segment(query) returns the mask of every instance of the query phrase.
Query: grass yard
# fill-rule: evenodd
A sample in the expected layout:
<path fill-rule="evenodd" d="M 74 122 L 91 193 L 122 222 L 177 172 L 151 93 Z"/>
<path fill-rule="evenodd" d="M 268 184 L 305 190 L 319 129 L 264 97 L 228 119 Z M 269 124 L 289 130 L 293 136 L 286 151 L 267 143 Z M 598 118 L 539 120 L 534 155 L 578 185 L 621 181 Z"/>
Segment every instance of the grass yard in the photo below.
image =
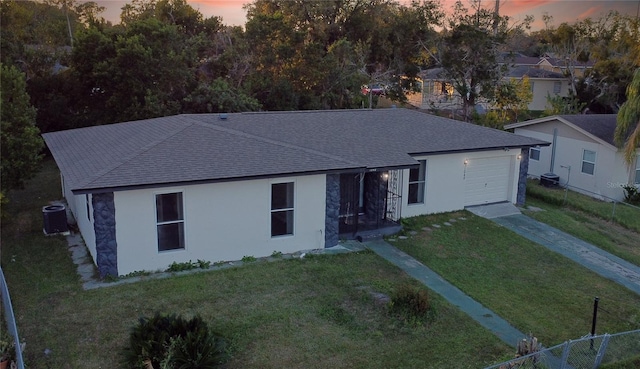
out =
<path fill-rule="evenodd" d="M 230 339 L 232 357 L 225 368 L 477 368 L 511 358 L 514 350 L 436 295 L 430 294 L 434 314 L 424 326 L 410 325 L 389 314 L 386 307 L 377 303 L 371 292 L 390 294 L 399 286 L 414 282 L 398 269 L 370 252 L 256 263 L 243 267 L 148 281 L 87 291 L 82 290 L 63 237 L 43 237 L 41 207 L 50 200 L 60 198 L 59 177 L 54 165 L 49 160 L 27 189 L 11 194 L 11 204 L 2 209 L 6 216 L 2 224 L 2 266 L 8 280 L 21 337 L 26 343 L 25 359 L 29 368 L 120 368 L 120 351 L 126 344 L 129 331 L 140 316 L 149 316 L 156 312 L 183 314 L 186 318 L 199 313 L 214 329 Z"/>
<path fill-rule="evenodd" d="M 537 198 L 529 197 L 526 202 L 527 205 L 534 206 L 542 209 L 545 211 L 530 211 L 524 210 L 523 213 L 541 222 L 548 224 L 594 245 L 608 252 L 634 264 L 640 266 L 640 234 L 615 223 L 603 219 L 571 207 L 564 207 L 548 203 Z"/>
<path fill-rule="evenodd" d="M 640 297 L 625 288 L 598 275 L 560 255 L 525 239 L 510 231 L 490 221 L 464 212 L 413 218 L 405 220 L 405 232 L 416 230 L 417 234 L 404 240 L 398 239 L 394 245 L 415 257 L 472 297 L 510 322 L 522 332 L 532 332 L 547 347 L 580 337 L 590 332 L 594 297 L 600 297 L 597 333 L 612 333 L 640 329 Z M 435 228 L 430 232 L 420 231 L 424 227 L 461 216 L 468 218 L 456 222 L 450 227 Z"/>
<path fill-rule="evenodd" d="M 578 211 L 611 222 L 613 214 L 613 221 L 618 224 L 628 229 L 640 234 L 640 209 L 621 203 L 616 204 L 614 213 L 614 206 L 612 202 L 607 202 L 598 200 L 571 190 L 566 193 L 566 207 L 565 204 L 565 190 L 561 188 L 549 188 L 539 185 L 537 180 L 529 180 L 527 184 L 527 200 L 534 198 L 541 200 L 547 203 L 565 207 L 574 211 Z"/>

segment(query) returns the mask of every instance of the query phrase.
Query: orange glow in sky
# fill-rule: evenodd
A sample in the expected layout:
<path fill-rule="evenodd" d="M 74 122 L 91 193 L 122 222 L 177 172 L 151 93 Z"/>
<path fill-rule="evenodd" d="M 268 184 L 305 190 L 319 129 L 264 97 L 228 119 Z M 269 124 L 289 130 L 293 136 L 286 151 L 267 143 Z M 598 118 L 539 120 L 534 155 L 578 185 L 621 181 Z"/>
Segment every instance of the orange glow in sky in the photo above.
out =
<path fill-rule="evenodd" d="M 533 30 L 543 28 L 542 15 L 546 13 L 553 16 L 553 24 L 558 25 L 563 22 L 571 23 L 587 17 L 597 18 L 611 10 L 616 10 L 623 14 L 637 16 L 640 4 L 640 0 L 500 0 L 500 14 L 508 15 L 515 21 L 522 21 L 528 15 L 533 15 L 535 19 Z M 250 0 L 187 0 L 190 5 L 202 13 L 204 17 L 219 16 L 223 18 L 223 22 L 228 25 L 243 25 L 246 21 L 246 11 L 242 8 L 245 4 L 253 2 Z M 108 9 L 101 15 L 106 19 L 115 23 L 119 22 L 119 17 L 122 7 L 130 1 L 120 0 L 93 0 Z M 456 0 L 441 0 L 440 2 L 445 10 L 450 10 Z M 482 7 L 493 8 L 496 0 L 481 0 Z M 403 4 L 409 4 L 411 0 L 398 0 Z M 470 5 L 470 0 L 463 0 L 463 4 Z"/>

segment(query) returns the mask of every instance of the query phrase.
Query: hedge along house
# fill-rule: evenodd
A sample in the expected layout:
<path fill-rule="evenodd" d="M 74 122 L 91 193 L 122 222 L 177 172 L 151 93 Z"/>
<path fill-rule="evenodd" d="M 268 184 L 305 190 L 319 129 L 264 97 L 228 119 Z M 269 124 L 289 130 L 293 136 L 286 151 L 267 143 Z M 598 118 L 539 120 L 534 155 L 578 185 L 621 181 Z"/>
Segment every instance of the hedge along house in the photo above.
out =
<path fill-rule="evenodd" d="M 199 259 L 211 261 L 237 260 L 245 256 L 267 256 L 275 251 L 285 253 L 338 245 L 339 238 L 353 238 L 366 232 L 382 232 L 386 229 L 397 230 L 400 217 L 459 210 L 467 206 L 506 201 L 511 202 L 523 201 L 528 147 L 548 144 L 543 141 L 405 109 L 387 109 L 188 115 L 175 116 L 49 133 L 43 135 L 61 171 L 63 193 L 101 275 L 124 275 L 135 271 L 164 269 L 172 263 Z"/>

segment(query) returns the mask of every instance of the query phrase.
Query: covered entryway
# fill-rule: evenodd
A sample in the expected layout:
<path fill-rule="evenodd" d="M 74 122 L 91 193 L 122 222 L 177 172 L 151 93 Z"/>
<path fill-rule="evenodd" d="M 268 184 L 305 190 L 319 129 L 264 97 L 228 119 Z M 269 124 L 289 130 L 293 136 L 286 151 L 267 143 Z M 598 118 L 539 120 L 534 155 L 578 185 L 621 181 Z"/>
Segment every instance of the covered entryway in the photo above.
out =
<path fill-rule="evenodd" d="M 469 206 L 509 201 L 510 183 L 510 175 L 512 168 L 512 156 L 470 159 L 465 162 L 465 200 L 464 205 Z"/>
<path fill-rule="evenodd" d="M 367 231 L 379 231 L 385 228 L 398 227 L 399 213 L 399 185 L 400 171 L 396 171 L 348 173 L 339 174 L 339 196 L 340 200 L 339 209 L 339 234 L 349 238 L 358 236 Z"/>

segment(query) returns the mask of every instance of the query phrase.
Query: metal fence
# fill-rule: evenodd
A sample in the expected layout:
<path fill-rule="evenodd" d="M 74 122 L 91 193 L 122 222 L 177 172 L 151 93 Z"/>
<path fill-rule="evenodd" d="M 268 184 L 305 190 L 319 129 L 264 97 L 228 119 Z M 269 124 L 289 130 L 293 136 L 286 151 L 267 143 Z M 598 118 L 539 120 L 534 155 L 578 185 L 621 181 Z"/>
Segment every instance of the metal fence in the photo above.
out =
<path fill-rule="evenodd" d="M 596 369 L 602 365 L 630 361 L 636 358 L 640 358 L 640 329 L 616 334 L 607 334 L 594 336 L 588 335 L 576 340 L 571 340 L 556 346 L 542 349 L 536 352 L 485 368 L 486 369 L 559 369 Z"/>
<path fill-rule="evenodd" d="M 2 311 L 3 311 L 7 329 L 9 334 L 13 337 L 15 350 L 15 356 L 13 359 L 17 365 L 17 369 L 24 369 L 24 363 L 22 355 L 22 347 L 20 342 L 17 328 L 14 314 L 11 301 L 7 284 L 1 266 L 0 269 L 0 294 L 2 302 Z"/>

